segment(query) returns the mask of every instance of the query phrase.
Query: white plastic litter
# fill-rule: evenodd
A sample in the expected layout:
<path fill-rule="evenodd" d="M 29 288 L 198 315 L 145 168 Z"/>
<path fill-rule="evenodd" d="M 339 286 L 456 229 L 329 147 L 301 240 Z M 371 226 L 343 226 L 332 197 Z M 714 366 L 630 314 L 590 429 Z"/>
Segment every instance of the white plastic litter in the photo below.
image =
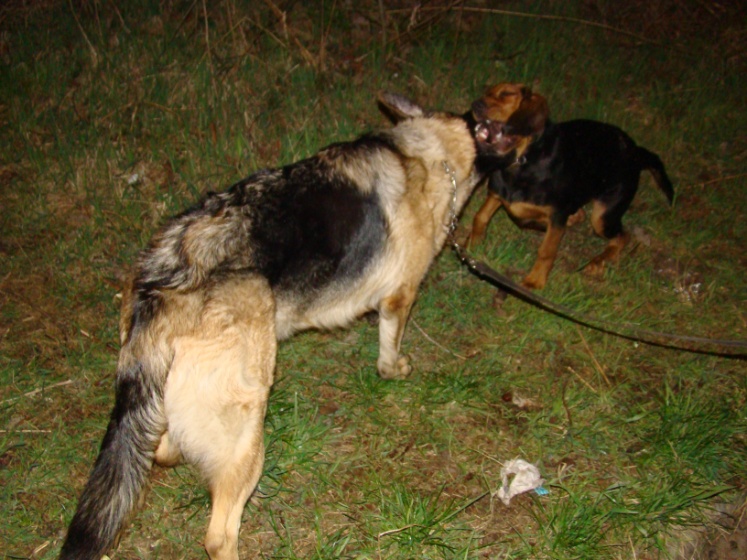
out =
<path fill-rule="evenodd" d="M 508 462 L 501 470 L 502 482 L 502 487 L 495 494 L 502 500 L 505 505 L 509 505 L 511 498 L 522 493 L 539 488 L 543 485 L 544 481 L 541 477 L 538 468 L 534 465 L 522 459 L 515 459 Z M 514 475 L 510 483 L 508 482 L 510 475 Z"/>

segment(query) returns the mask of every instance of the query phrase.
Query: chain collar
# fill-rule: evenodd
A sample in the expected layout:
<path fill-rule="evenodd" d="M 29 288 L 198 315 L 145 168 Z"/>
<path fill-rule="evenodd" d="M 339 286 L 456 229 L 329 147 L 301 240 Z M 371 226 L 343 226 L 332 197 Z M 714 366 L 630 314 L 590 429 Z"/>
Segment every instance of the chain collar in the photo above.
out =
<path fill-rule="evenodd" d="M 457 183 L 456 174 L 445 159 L 442 164 L 444 170 L 449 177 L 451 182 L 453 192 L 449 217 L 449 224 L 445 227 L 447 234 L 447 241 L 455 252 L 458 258 L 461 262 L 469 267 L 473 267 L 478 263 L 467 254 L 465 248 L 458 243 L 455 233 L 458 225 L 457 204 Z"/>
<path fill-rule="evenodd" d="M 446 226 L 447 240 L 454 245 L 455 241 L 454 234 L 457 228 L 457 223 L 458 219 L 457 212 L 457 185 L 456 172 L 452 169 L 447 161 L 443 159 L 442 165 L 445 172 L 449 177 L 452 188 L 452 197 L 449 218 L 449 224 Z"/>

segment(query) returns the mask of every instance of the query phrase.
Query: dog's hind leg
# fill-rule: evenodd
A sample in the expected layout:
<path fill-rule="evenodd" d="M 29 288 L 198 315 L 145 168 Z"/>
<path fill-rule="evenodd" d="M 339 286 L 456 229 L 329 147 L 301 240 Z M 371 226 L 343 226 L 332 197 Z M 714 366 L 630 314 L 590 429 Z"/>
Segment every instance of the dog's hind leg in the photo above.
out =
<path fill-rule="evenodd" d="M 238 560 L 238 536 L 243 508 L 260 478 L 264 459 L 263 425 L 276 359 L 275 306 L 271 288 L 263 277 L 228 279 L 208 292 L 199 324 L 190 335 L 177 338 L 175 342 L 175 359 L 166 385 L 165 404 L 169 437 L 161 442 L 169 447 L 163 454 L 169 458 L 179 451 L 187 462 L 196 464 L 209 485 L 212 504 L 211 517 L 204 545 L 211 560 Z"/>
<path fill-rule="evenodd" d="M 212 505 L 211 518 L 205 540 L 205 547 L 211 560 L 238 560 L 238 538 L 243 510 L 260 477 L 264 460 L 263 435 L 263 423 L 266 406 L 266 399 L 261 403 L 255 403 L 255 412 L 244 416 L 246 424 L 241 428 L 245 435 L 236 442 L 237 446 L 233 457 L 225 457 L 229 461 L 220 467 L 219 472 L 211 474 L 210 489 Z"/>
<path fill-rule="evenodd" d="M 172 443 L 168 431 L 162 435 L 158 446 L 155 452 L 154 460 L 160 467 L 173 467 L 180 463 L 182 459 L 181 453 L 178 447 Z"/>

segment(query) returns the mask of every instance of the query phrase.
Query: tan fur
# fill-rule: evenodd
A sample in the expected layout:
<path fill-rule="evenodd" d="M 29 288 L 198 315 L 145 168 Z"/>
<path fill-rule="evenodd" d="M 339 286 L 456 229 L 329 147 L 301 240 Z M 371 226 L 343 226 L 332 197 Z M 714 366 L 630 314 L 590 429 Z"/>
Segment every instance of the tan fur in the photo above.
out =
<path fill-rule="evenodd" d="M 488 108 L 487 112 L 488 116 L 491 120 L 505 123 L 520 107 L 523 99 L 522 92 L 525 86 L 519 83 L 499 83 L 489 88 L 485 93 L 484 99 Z"/>
<path fill-rule="evenodd" d="M 553 226 L 550 220 L 552 208 L 548 207 L 541 207 L 521 202 L 507 203 L 493 193 L 489 193 L 486 201 L 476 215 L 473 222 L 473 227 L 470 237 L 470 243 L 478 243 L 484 238 L 485 228 L 495 212 L 503 205 L 511 216 L 519 222 L 527 222 L 536 224 L 545 229 L 545 234 L 539 249 L 537 258 L 530 273 L 523 279 L 522 284 L 526 287 L 533 289 L 540 289 L 545 286 L 550 271 L 553 265 L 558 248 L 564 234 L 564 228 L 558 228 Z"/>
<path fill-rule="evenodd" d="M 550 223 L 538 251 L 538 257 L 533 266 L 530 272 L 525 278 L 522 283 L 525 287 L 533 289 L 542 289 L 546 284 L 549 273 L 554 263 L 560 243 L 565 233 L 565 227 L 556 227 Z"/>
<path fill-rule="evenodd" d="M 120 328 L 124 347 L 121 359 L 144 355 L 158 363 L 155 370 L 167 372 L 162 406 L 166 427 L 155 453 L 155 461 L 167 467 L 183 460 L 198 467 L 210 490 L 213 511 L 204 544 L 211 560 L 238 560 L 238 534 L 243 508 L 261 474 L 264 456 L 263 424 L 275 366 L 277 341 L 307 328 L 329 329 L 346 325 L 368 310 L 380 311 L 380 350 L 377 366 L 382 378 L 402 379 L 412 371 L 406 356 L 400 354 L 402 335 L 421 280 L 444 243 L 452 212 L 461 210 L 479 179 L 474 170 L 475 146 L 464 121 L 454 117 L 421 117 L 404 121 L 388 133 L 401 154 L 383 150 L 370 157 L 336 156 L 333 149 L 318 155 L 333 163 L 337 171 L 365 189 L 376 183 L 390 228 L 383 252 L 360 279 L 322 291 L 310 305 L 299 305 L 295 294 L 277 295 L 262 276 L 241 276 L 203 288 L 189 289 L 194 282 L 161 292 L 163 306 L 142 335 L 130 333 L 135 287 L 126 291 Z M 220 216 L 183 224 L 155 239 L 153 254 L 164 255 L 180 235 L 193 258 L 187 266 L 206 268 L 232 240 L 225 238 L 224 229 L 230 217 Z M 446 161 L 458 183 L 455 208 L 452 177 L 443 167 Z M 192 270 L 199 280 L 201 270 Z"/>
<path fill-rule="evenodd" d="M 538 258 L 529 274 L 522 281 L 523 286 L 533 289 L 540 289 L 545 286 L 556 256 L 559 245 L 564 235 L 564 228 L 559 228 L 552 226 L 550 219 L 552 208 L 538 206 L 522 202 L 507 203 L 499 196 L 489 191 L 486 200 L 473 218 L 472 230 L 468 239 L 468 246 L 474 246 L 480 244 L 484 239 L 487 226 L 495 212 L 503 206 L 511 217 L 521 224 L 535 224 L 546 231 L 538 253 Z M 616 239 L 610 242 L 606 251 L 591 263 L 589 273 L 598 273 L 603 267 L 605 261 L 615 259 L 624 246 L 619 244 Z M 585 212 L 581 209 L 568 218 L 566 227 L 572 226 L 584 220 Z M 598 216 L 604 211 L 600 207 Z"/>
<path fill-rule="evenodd" d="M 275 367 L 276 343 L 274 319 L 274 301 L 270 287 L 264 278 L 242 279 L 220 285 L 218 293 L 211 293 L 195 316 L 172 317 L 194 327 L 176 335 L 173 341 L 174 357 L 165 387 L 164 408 L 168 428 L 156 452 L 156 459 L 160 464 L 171 465 L 181 458 L 197 466 L 209 487 L 213 506 L 205 546 L 212 560 L 237 558 L 238 532 L 243 506 L 255 487 L 261 473 L 264 454 L 263 441 L 263 422 Z M 187 313 L 195 310 L 190 306 L 183 306 Z"/>
<path fill-rule="evenodd" d="M 602 276 L 606 263 L 614 263 L 618 261 L 623 250 L 630 240 L 630 234 L 624 231 L 622 234 L 609 240 L 608 244 L 602 252 L 594 257 L 585 268 L 584 272 L 590 276 Z M 604 237 L 604 225 L 602 217 L 607 210 L 607 206 L 598 201 L 594 201 L 592 205 L 592 210 L 591 223 L 595 233 L 600 237 Z"/>

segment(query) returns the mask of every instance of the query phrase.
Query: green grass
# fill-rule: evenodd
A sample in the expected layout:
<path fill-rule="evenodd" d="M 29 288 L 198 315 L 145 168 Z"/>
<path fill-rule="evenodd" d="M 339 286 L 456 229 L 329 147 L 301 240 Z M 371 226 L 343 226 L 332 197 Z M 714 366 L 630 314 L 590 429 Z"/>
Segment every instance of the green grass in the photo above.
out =
<path fill-rule="evenodd" d="M 323 146 L 386 125 L 374 102 L 378 89 L 396 90 L 434 107 L 462 112 L 491 82 L 523 80 L 548 97 L 554 118 L 593 117 L 618 124 L 664 159 L 678 195 L 671 209 L 646 175 L 626 221 L 637 241 L 600 282 L 578 271 L 603 246 L 584 223 L 568 232 L 544 296 L 588 315 L 672 332 L 729 339 L 747 339 L 744 200 L 747 115 L 742 109 L 745 79 L 735 12 L 717 22 L 694 2 L 514 2 L 496 7 L 530 16 L 425 5 L 386 9 L 385 38 L 378 3 L 287 5 L 285 26 L 264 3 L 109 2 L 9 2 L 0 9 L 0 548 L 6 558 L 55 558 L 110 413 L 116 359 L 118 295 L 130 263 L 161 222 L 209 190 L 221 189 L 258 168 L 284 164 L 310 155 Z M 402 383 L 376 377 L 377 329 L 366 319 L 339 333 L 304 333 L 281 345 L 266 427 L 267 459 L 257 493 L 245 510 L 240 543 L 243 558 L 672 558 L 691 528 L 715 528 L 722 501 L 739 508 L 747 479 L 747 369 L 743 360 L 680 352 L 631 342 L 576 325 L 512 298 L 495 310 L 492 286 L 470 275 L 446 250 L 424 282 L 403 342 L 416 371 Z M 147 499 L 111 558 L 201 558 L 210 500 L 192 468 L 155 469 Z M 500 212 L 475 255 L 518 278 L 532 266 L 540 237 L 518 229 Z M 519 456 L 539 466 L 550 494 L 518 496 L 508 508 L 493 496 L 501 484 L 501 464 Z M 485 193 L 479 189 L 461 221 L 467 228 Z"/>

